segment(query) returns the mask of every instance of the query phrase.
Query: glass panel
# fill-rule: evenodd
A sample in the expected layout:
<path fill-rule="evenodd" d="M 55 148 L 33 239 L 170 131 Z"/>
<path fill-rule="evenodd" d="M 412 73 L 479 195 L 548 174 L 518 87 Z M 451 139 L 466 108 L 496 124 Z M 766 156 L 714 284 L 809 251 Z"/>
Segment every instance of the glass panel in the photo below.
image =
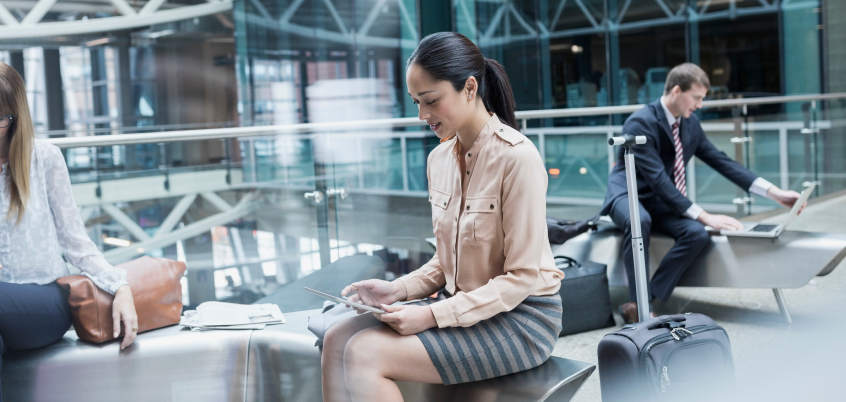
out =
<path fill-rule="evenodd" d="M 608 148 L 606 136 L 602 134 L 573 134 L 569 135 L 545 135 L 546 163 L 549 175 L 548 196 L 553 197 L 580 198 L 604 198 L 606 190 L 609 171 L 608 160 Z"/>

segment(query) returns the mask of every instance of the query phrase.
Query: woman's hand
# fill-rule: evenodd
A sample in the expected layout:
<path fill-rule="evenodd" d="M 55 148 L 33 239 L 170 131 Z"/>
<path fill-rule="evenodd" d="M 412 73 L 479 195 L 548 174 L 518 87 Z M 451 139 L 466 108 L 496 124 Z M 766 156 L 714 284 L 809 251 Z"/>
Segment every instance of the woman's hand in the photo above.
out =
<path fill-rule="evenodd" d="M 116 338 L 120 332 L 120 323 L 124 323 L 125 335 L 121 345 L 121 350 L 132 344 L 136 337 L 138 328 L 138 322 L 134 302 L 131 291 L 128 285 L 122 285 L 115 293 L 113 304 L 112 312 L 114 327 L 114 337 Z"/>
<path fill-rule="evenodd" d="M 413 335 L 437 326 L 437 323 L 431 309 L 427 306 L 405 305 L 391 305 L 383 304 L 381 308 L 389 313 L 381 314 L 374 314 L 375 317 L 388 325 L 401 335 Z"/>
<path fill-rule="evenodd" d="M 349 294 L 354 293 L 347 300 L 354 302 L 377 308 L 381 305 L 385 304 L 389 305 L 407 298 L 407 292 L 404 284 L 399 280 L 391 282 L 375 279 L 371 279 L 354 283 L 344 288 L 341 294 L 346 297 Z M 366 312 L 356 309 L 359 314 Z"/>

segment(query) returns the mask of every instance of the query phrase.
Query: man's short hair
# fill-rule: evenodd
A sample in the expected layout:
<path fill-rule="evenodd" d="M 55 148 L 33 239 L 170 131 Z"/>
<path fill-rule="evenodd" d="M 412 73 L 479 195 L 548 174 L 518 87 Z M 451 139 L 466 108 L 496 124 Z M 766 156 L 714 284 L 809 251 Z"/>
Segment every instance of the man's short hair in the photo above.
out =
<path fill-rule="evenodd" d="M 666 80 L 664 93 L 667 94 L 677 85 L 679 86 L 682 92 L 688 91 L 694 83 L 698 84 L 707 89 L 710 89 L 710 81 L 708 75 L 700 67 L 695 64 L 687 62 L 679 65 L 675 67 L 669 72 Z"/>

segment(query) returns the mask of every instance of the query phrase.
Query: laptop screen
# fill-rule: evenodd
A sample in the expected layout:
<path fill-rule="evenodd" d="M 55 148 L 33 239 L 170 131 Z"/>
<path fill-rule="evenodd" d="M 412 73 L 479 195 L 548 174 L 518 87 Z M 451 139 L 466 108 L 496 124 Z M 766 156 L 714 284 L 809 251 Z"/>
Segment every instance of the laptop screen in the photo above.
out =
<path fill-rule="evenodd" d="M 806 203 L 810 196 L 813 192 L 815 188 L 816 184 L 812 183 L 811 185 L 805 188 L 802 192 L 800 197 L 794 205 L 791 210 L 782 228 L 783 231 L 798 215 L 801 210 L 802 206 Z"/>

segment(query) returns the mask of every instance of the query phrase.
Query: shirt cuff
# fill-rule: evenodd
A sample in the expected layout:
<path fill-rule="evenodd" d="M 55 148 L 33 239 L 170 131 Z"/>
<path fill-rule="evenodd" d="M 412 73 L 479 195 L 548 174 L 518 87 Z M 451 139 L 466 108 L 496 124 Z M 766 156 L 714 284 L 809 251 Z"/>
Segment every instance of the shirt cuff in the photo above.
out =
<path fill-rule="evenodd" d="M 406 289 L 407 295 L 407 300 L 413 300 L 417 298 L 412 296 L 415 296 L 422 293 L 420 282 L 414 275 L 409 274 L 396 279 L 403 283 Z"/>
<path fill-rule="evenodd" d="M 703 211 L 703 208 L 698 205 L 699 204 L 693 203 L 688 209 L 688 210 L 683 213 L 683 217 L 684 216 L 691 219 L 696 220 Z"/>
<path fill-rule="evenodd" d="M 767 198 L 767 193 L 770 188 L 774 186 L 772 183 L 758 176 L 753 182 L 748 190 L 752 194 Z"/>
<path fill-rule="evenodd" d="M 454 327 L 458 325 L 458 320 L 452 308 L 452 303 L 448 303 L 449 299 L 447 299 L 429 305 L 437 324 L 439 328 Z"/>

